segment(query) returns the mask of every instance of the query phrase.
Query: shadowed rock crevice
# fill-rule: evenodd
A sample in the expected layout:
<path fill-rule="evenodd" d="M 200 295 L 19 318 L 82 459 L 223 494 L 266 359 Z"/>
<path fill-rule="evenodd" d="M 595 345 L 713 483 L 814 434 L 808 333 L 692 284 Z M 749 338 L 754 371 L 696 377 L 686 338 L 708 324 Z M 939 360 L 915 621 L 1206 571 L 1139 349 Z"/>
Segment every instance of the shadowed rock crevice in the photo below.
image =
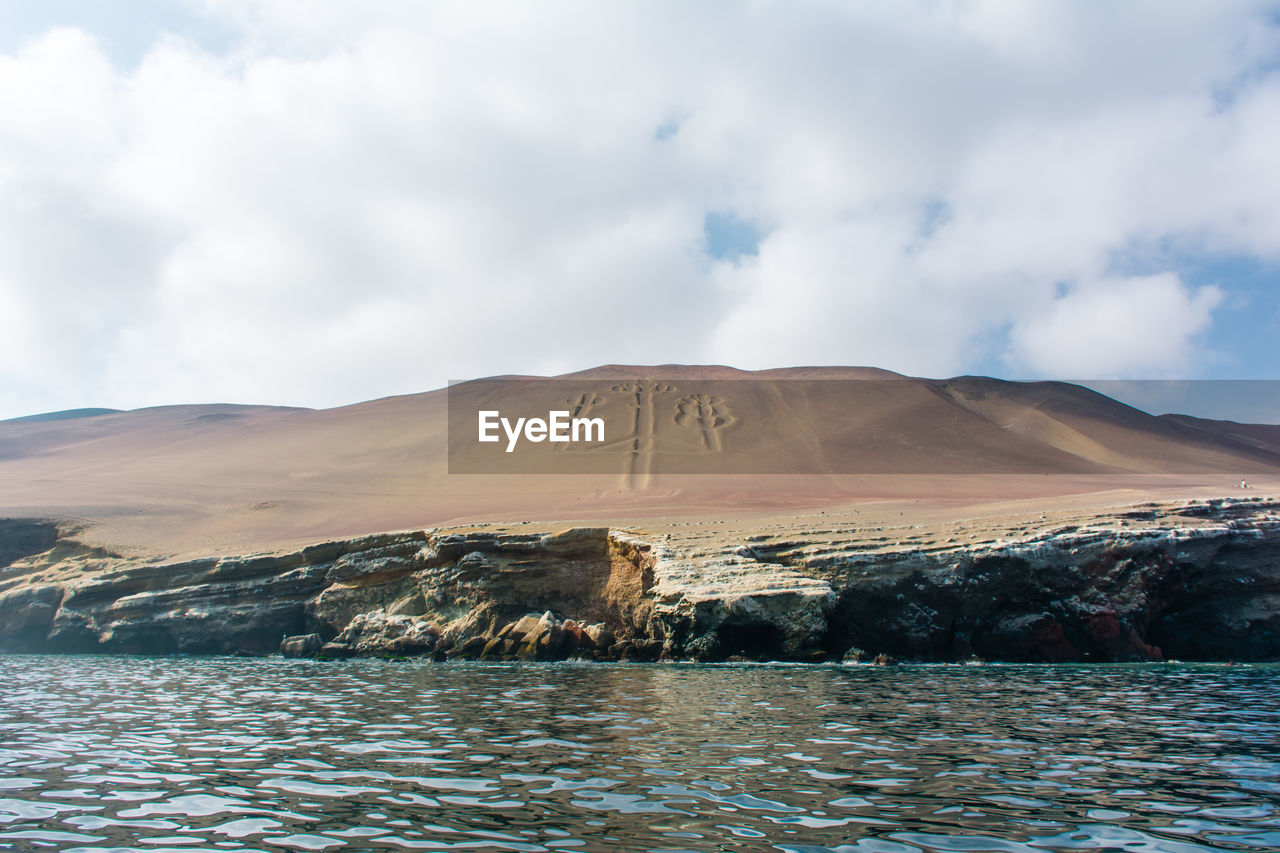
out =
<path fill-rule="evenodd" d="M 832 616 L 834 647 L 856 647 L 899 657 L 935 660 L 961 660 L 973 657 L 1028 661 L 1112 661 L 1160 659 L 1163 652 L 1150 639 L 1149 625 L 1166 607 L 1168 578 L 1177 574 L 1177 566 L 1163 551 L 1133 550 L 1105 551 L 1081 564 L 1067 561 L 1036 564 L 1025 558 L 1001 556 L 962 562 L 955 566 L 916 571 L 896 579 L 870 578 L 845 588 Z"/>
<path fill-rule="evenodd" d="M 58 525 L 51 521 L 24 519 L 0 519 L 0 569 L 7 568 L 14 562 L 23 558 L 43 553 L 53 548 L 59 536 Z"/>
<path fill-rule="evenodd" d="M 1164 589 L 1164 606 L 1149 628 L 1151 642 L 1160 646 L 1167 656 L 1190 660 L 1257 660 L 1280 659 L 1280 557 L 1280 551 L 1264 540 L 1249 537 L 1240 541 L 1225 544 L 1206 561 L 1182 564 Z"/>
<path fill-rule="evenodd" d="M 755 621 L 731 621 L 720 625 L 716 633 L 717 644 L 713 654 L 724 658 L 769 659 L 774 657 L 784 641 L 784 636 L 778 626 L 769 622 Z"/>

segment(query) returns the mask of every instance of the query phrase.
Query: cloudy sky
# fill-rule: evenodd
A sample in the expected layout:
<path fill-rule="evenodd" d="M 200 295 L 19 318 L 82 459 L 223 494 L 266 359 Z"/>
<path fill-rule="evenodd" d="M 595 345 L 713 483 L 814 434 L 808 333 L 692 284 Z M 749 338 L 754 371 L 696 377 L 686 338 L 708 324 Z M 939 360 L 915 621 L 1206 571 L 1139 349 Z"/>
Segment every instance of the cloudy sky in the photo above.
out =
<path fill-rule="evenodd" d="M 555 373 L 607 363 L 725 363 L 747 368 L 810 364 L 870 364 L 919 375 L 989 374 L 1011 378 L 1280 378 L 1280 4 L 1239 2 L 671 2 L 425 3 L 300 0 L 48 0 L 0 4 L 0 417 L 73 407 L 224 401 L 327 406 L 439 387 L 449 380 L 508 372 Z"/>

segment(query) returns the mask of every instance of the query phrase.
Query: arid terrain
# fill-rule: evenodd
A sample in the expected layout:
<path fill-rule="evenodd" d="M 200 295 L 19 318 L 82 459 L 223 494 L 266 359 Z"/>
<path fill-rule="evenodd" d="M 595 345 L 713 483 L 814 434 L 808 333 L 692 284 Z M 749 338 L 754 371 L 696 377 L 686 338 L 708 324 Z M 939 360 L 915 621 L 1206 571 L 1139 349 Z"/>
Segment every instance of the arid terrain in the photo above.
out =
<path fill-rule="evenodd" d="M 220 405 L 186 405 L 58 419 L 27 419 L 0 423 L 0 516 L 68 519 L 85 525 L 82 538 L 122 553 L 175 556 L 219 555 L 303 545 L 321 539 L 464 523 L 528 521 L 609 524 L 691 516 L 736 519 L 839 507 L 943 519 L 971 507 L 1034 499 L 1050 509 L 1079 502 L 1123 503 L 1153 498 L 1234 495 L 1245 478 L 1262 493 L 1280 483 L 1280 426 L 1259 426 L 1246 433 L 1235 426 L 1190 418 L 1154 417 L 1077 386 L 965 378 L 941 381 L 913 379 L 867 368 L 806 368 L 750 373 L 724 368 L 666 366 L 657 368 L 605 367 L 561 378 L 617 401 L 627 396 L 610 389 L 646 380 L 679 389 L 658 400 L 652 433 L 676 432 L 679 401 L 711 383 L 717 391 L 744 389 L 725 403 L 731 421 L 715 445 L 671 454 L 656 442 L 635 460 L 621 455 L 615 467 L 573 475 L 571 452 L 530 457 L 535 473 L 450 475 L 446 424 L 450 392 L 465 400 L 468 385 L 326 410 Z"/>
<path fill-rule="evenodd" d="M 261 653 L 281 648 L 297 654 L 430 654 L 438 657 L 777 658 L 811 660 L 862 654 L 951 660 L 974 656 L 1027 660 L 1278 657 L 1280 645 L 1280 428 L 1147 414 L 1075 385 L 968 378 L 926 381 L 863 368 L 792 369 L 751 374 L 726 368 L 614 367 L 554 379 L 508 378 L 328 410 L 212 405 L 51 415 L 0 423 L 0 526 L 0 647 L 84 651 Z M 537 410 L 550 388 L 555 399 L 595 407 L 628 426 L 599 451 L 540 446 L 512 461 L 522 473 L 456 473 L 458 467 L 504 463 L 507 457 L 467 458 L 464 429 L 447 430 L 448 416 L 490 404 Z"/>

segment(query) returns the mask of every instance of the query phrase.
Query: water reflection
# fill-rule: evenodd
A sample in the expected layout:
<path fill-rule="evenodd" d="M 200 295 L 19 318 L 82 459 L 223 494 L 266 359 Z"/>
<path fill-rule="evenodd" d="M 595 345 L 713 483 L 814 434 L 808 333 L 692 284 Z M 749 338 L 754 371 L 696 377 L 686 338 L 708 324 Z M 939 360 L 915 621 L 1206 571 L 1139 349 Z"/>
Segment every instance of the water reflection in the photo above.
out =
<path fill-rule="evenodd" d="M 1280 850 L 1280 669 L 1272 667 L 901 667 L 893 669 L 783 666 L 507 665 L 18 656 L 0 660 L 0 848 L 89 851 L 238 850 L 779 850 L 783 851 Z"/>

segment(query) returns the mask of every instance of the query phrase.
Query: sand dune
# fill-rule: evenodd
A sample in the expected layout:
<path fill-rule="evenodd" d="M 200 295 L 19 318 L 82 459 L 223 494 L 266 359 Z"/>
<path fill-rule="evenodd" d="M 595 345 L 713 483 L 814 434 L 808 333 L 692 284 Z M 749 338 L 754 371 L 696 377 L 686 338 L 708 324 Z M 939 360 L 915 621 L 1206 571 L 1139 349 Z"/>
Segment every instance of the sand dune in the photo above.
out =
<path fill-rule="evenodd" d="M 648 411 L 616 389 L 643 381 L 675 389 L 653 397 L 650 423 L 616 441 L 615 456 L 569 452 L 545 444 L 520 461 L 530 473 L 450 474 L 448 408 L 481 402 L 493 386 L 480 382 L 327 410 L 225 405 L 176 406 L 0 423 L 0 515 L 74 518 L 91 526 L 89 537 L 118 549 L 162 553 L 225 553 L 377 531 L 473 521 L 576 519 L 618 521 L 674 515 L 776 513 L 879 501 L 912 507 L 1024 500 L 1087 494 L 1200 493 L 1230 489 L 1246 476 L 1264 485 L 1280 480 L 1280 427 L 1148 415 L 1084 388 L 1060 383 L 1010 383 L 986 378 L 914 379 L 871 368 L 793 368 L 752 373 L 727 367 L 640 367 L 611 365 L 550 380 L 525 377 L 528 400 L 503 399 L 504 406 L 541 406 L 549 390 L 593 388 L 622 414 Z M 719 401 L 722 418 L 685 401 L 700 396 Z"/>

